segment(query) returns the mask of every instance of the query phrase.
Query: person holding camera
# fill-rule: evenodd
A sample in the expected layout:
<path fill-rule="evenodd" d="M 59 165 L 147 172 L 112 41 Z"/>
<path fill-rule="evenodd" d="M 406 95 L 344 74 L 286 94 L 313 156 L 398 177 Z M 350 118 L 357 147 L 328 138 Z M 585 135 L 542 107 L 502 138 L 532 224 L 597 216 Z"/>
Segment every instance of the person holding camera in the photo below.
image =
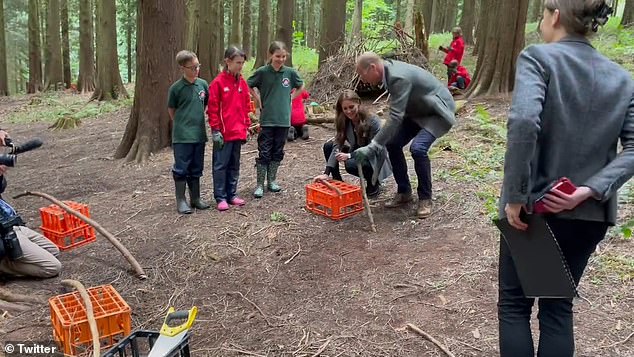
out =
<path fill-rule="evenodd" d="M 59 253 L 59 249 L 49 240 L 41 234 L 26 227 L 13 207 L 6 202 L 1 196 L 5 189 L 7 184 L 4 174 L 9 167 L 0 164 L 0 241 L 0 275 L 6 275 L 16 277 L 25 277 L 48 278 L 56 276 L 60 273 L 62 265 L 56 257 Z M 6 131 L 0 130 L 0 144 L 5 145 L 5 139 L 9 137 Z"/>

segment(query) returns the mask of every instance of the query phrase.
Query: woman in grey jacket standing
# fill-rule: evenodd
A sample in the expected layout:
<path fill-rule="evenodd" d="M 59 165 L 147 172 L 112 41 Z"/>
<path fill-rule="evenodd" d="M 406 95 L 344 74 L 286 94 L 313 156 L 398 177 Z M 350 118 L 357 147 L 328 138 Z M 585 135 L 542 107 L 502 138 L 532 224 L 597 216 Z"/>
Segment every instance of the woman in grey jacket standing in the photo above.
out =
<path fill-rule="evenodd" d="M 523 208 L 530 214 L 535 200 L 545 192 L 546 219 L 567 261 L 574 281 L 578 284 L 591 254 L 605 235 L 608 227 L 616 223 L 616 190 L 634 175 L 634 81 L 628 72 L 596 51 L 587 39 L 588 34 L 604 24 L 612 10 L 604 0 L 545 0 L 543 18 L 540 28 L 545 44 L 527 47 L 518 57 L 514 96 L 508 120 L 508 138 L 499 216 L 506 217 L 511 225 L 523 231 L 528 227 L 519 217 Z M 535 300 L 524 296 L 508 246 L 502 239 L 500 245 L 498 318 L 501 357 L 535 357 L 529 317 Z M 537 356 L 574 356 L 573 299 L 551 299 L 539 299 L 539 343 Z M 563 177 L 568 177 L 577 188 L 572 195 L 549 189 L 549 184 Z M 619 139 L 624 150 L 617 153 Z"/>

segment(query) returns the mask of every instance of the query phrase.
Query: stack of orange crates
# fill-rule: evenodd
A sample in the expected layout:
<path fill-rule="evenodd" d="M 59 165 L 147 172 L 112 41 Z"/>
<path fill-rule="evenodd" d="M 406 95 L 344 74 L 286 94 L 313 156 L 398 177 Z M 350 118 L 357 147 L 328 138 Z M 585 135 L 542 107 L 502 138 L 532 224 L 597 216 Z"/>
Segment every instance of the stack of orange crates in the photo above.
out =
<path fill-rule="evenodd" d="M 49 304 L 54 337 L 55 341 L 59 344 L 65 356 L 83 356 L 92 354 L 92 338 L 83 301 L 78 291 L 66 294 L 55 296 L 49 299 Z M 105 349 L 113 346 L 131 333 L 131 310 L 129 306 L 111 285 L 103 285 L 87 289 L 92 305 L 98 331 L 101 348 Z"/>
<path fill-rule="evenodd" d="M 50 240 L 62 251 L 68 250 L 73 248 L 87 244 L 96 240 L 96 236 L 94 228 L 78 218 L 68 213 L 55 204 L 49 206 L 40 208 L 40 214 L 42 222 L 40 228 L 44 236 Z M 90 213 L 87 205 L 71 201 L 63 201 L 67 206 L 89 218 L 90 218 Z"/>
<path fill-rule="evenodd" d="M 346 218 L 359 213 L 364 210 L 361 191 L 360 187 L 345 182 L 332 180 L 328 182 L 333 186 L 336 187 L 341 191 L 341 195 L 324 184 L 320 182 L 311 183 L 306 186 L 306 208 L 310 211 L 327 217 L 336 220 Z"/>

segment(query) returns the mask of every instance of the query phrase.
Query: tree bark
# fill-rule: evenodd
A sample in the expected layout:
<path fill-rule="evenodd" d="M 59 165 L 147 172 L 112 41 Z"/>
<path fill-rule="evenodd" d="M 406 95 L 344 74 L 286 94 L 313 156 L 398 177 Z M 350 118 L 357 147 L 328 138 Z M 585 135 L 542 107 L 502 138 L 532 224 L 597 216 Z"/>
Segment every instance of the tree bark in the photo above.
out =
<path fill-rule="evenodd" d="M 530 17 L 529 20 L 531 22 L 535 22 L 539 20 L 541 18 L 542 14 L 543 4 L 543 0 L 532 0 Z"/>
<path fill-rule="evenodd" d="M 447 0 L 447 3 L 445 11 L 444 28 L 443 27 L 444 32 L 450 32 L 456 24 L 457 13 L 458 9 L 458 0 Z"/>
<path fill-rule="evenodd" d="M 344 42 L 345 38 L 346 6 L 346 1 L 335 1 L 331 0 L 322 2 L 322 14 L 328 16 L 321 16 L 321 35 L 319 53 L 319 64 L 321 65 L 328 57 L 336 54 L 341 48 Z"/>
<path fill-rule="evenodd" d="M 626 0 L 623 15 L 621 21 L 621 25 L 624 26 L 629 26 L 634 24 L 634 0 Z"/>
<path fill-rule="evenodd" d="M 429 34 L 431 35 L 433 33 L 437 32 L 438 25 L 439 13 L 441 12 L 441 8 L 439 4 L 439 0 L 428 0 L 431 2 L 430 23 L 429 28 L 430 30 Z"/>
<path fill-rule="evenodd" d="M 258 38 L 256 55 L 256 59 L 255 63 L 254 68 L 258 68 L 266 63 L 268 58 L 268 53 L 270 29 L 271 0 L 259 0 L 259 11 Z"/>
<path fill-rule="evenodd" d="M 175 60 L 176 53 L 184 48 L 186 36 L 185 14 L 185 0 L 142 0 L 140 4 L 140 14 L 138 27 L 137 78 L 135 88 L 134 103 L 124 135 L 115 154 L 115 158 L 124 158 L 128 161 L 146 162 L 150 154 L 171 145 L 171 123 L 166 106 L 168 90 L 172 83 L 179 78 L 179 70 Z"/>
<path fill-rule="evenodd" d="M 70 88 L 71 82 L 70 53 L 69 27 L 68 8 L 68 0 L 61 0 L 60 9 L 61 26 L 62 42 L 63 75 L 65 88 Z"/>
<path fill-rule="evenodd" d="M 123 85 L 119 69 L 117 46 L 116 15 L 115 0 L 100 0 L 96 2 L 97 6 L 98 19 L 97 24 L 97 79 L 96 88 L 91 99 L 102 101 L 114 100 L 128 97 L 127 91 Z M 157 35 L 162 33 L 166 32 L 157 32 Z"/>
<path fill-rule="evenodd" d="M 278 0 L 277 23 L 277 27 L 275 39 L 283 42 L 286 46 L 288 54 L 287 59 L 285 64 L 292 67 L 293 28 L 294 12 L 294 4 L 295 0 Z"/>
<path fill-rule="evenodd" d="M 7 62 L 6 53 L 7 55 L 6 46 L 5 28 L 4 11 L 4 7 L 3 0 L 0 0 L 0 96 L 9 96 L 8 83 Z"/>
<path fill-rule="evenodd" d="M 488 27 L 483 31 L 484 39 L 477 39 L 484 42 L 478 44 L 478 57 L 475 74 L 466 96 L 471 97 L 482 95 L 495 95 L 508 93 L 513 90 L 516 60 L 519 53 L 524 48 L 524 29 L 526 21 L 528 6 L 528 0 L 520 0 L 511 2 L 504 0 L 482 0 L 482 13 L 484 17 L 479 20 Z"/>
<path fill-rule="evenodd" d="M 217 52 L 216 53 L 216 58 L 221 60 L 224 56 L 224 52 L 226 48 L 225 45 L 225 25 L 226 27 L 225 18 L 225 0 L 219 0 L 217 4 L 218 13 L 217 14 L 219 20 L 218 35 L 218 42 L 216 48 Z"/>
<path fill-rule="evenodd" d="M 403 22 L 401 21 L 402 15 L 402 11 L 401 0 L 396 0 L 395 2 L 394 0 L 395 12 L 396 12 L 395 17 L 395 22 Z M 408 0 L 404 0 L 406 1 Z"/>
<path fill-rule="evenodd" d="M 238 46 L 242 43 L 241 38 L 242 32 L 241 34 L 242 28 L 241 24 L 242 14 L 242 0 L 232 0 L 232 11 L 231 24 L 230 37 L 229 44 Z"/>
<path fill-rule="evenodd" d="M 199 76 L 210 83 L 218 73 L 218 65 L 220 61 L 218 57 L 218 51 L 215 44 L 218 42 L 218 33 L 213 28 L 217 28 L 218 0 L 203 0 L 198 2 L 199 24 L 199 30 L 201 34 L 208 34 L 205 36 L 196 36 L 196 43 L 193 47 L 197 49 L 197 52 L 201 66 Z"/>
<path fill-rule="evenodd" d="M 473 31 L 474 33 L 475 15 L 475 0 L 464 0 L 463 4 L 461 20 L 459 25 L 462 30 L 464 38 L 466 44 L 470 45 L 474 45 L 474 38 Z"/>
<path fill-rule="evenodd" d="M 47 30 L 47 43 L 46 70 L 47 76 L 45 86 L 46 89 L 58 90 L 57 85 L 64 82 L 63 73 L 62 56 L 60 27 L 60 4 L 59 0 L 49 0 L 48 3 Z"/>
<path fill-rule="evenodd" d="M 40 42 L 40 31 L 39 8 L 37 0 L 29 0 L 28 21 L 29 55 L 29 78 L 27 88 L 27 93 L 35 93 L 40 91 L 43 89 L 42 80 L 42 63 Z"/>
<path fill-rule="evenodd" d="M 405 15 L 404 31 L 409 34 L 415 33 L 414 32 L 414 17 L 415 9 L 414 11 L 415 4 L 415 0 L 406 0 Z"/>
<path fill-rule="evenodd" d="M 306 43 L 309 48 L 317 48 L 319 42 L 318 40 L 319 16 L 319 12 L 320 8 L 318 5 L 318 0 L 309 0 L 307 9 L 306 20 Z"/>
<path fill-rule="evenodd" d="M 79 45 L 80 49 L 79 62 L 79 72 L 77 86 L 78 91 L 82 93 L 92 92 L 95 88 L 95 70 L 93 28 L 93 13 L 92 0 L 80 0 L 79 5 L 80 10 L 79 17 L 80 22 L 79 31 Z"/>
<path fill-rule="evenodd" d="M 252 23 L 252 5 L 251 0 L 244 0 L 243 8 L 242 29 L 242 48 L 247 57 L 250 58 L 252 53 L 251 49 L 252 35 L 252 29 L 251 31 Z"/>
<path fill-rule="evenodd" d="M 134 31 L 133 25 L 137 18 L 136 14 L 137 14 L 135 3 L 136 1 L 131 0 L 127 0 L 127 4 L 126 27 L 126 51 L 127 73 L 127 83 L 131 83 L 133 74 L 132 67 L 133 69 L 132 43 L 133 29 Z"/>
<path fill-rule="evenodd" d="M 355 6 L 353 16 L 351 34 L 350 38 L 354 41 L 357 40 L 361 40 L 362 36 L 362 26 L 363 4 L 363 0 L 355 0 Z"/>

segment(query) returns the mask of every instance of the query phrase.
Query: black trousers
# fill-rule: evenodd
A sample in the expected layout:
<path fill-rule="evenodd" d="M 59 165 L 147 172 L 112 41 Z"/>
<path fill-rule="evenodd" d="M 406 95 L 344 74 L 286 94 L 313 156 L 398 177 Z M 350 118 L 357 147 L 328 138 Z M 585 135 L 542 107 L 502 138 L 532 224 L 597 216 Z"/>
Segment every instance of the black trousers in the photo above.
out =
<path fill-rule="evenodd" d="M 205 142 L 201 143 L 179 143 L 173 144 L 174 164 L 172 169 L 173 175 L 176 180 L 185 180 L 188 178 L 199 178 L 202 176 L 204 165 Z"/>
<path fill-rule="evenodd" d="M 288 127 L 261 127 L 261 130 L 258 136 L 258 148 L 259 156 L 256 160 L 256 162 L 262 165 L 267 165 L 271 162 L 281 162 L 284 157 L 284 147 L 286 142 L 288 131 Z"/>
<path fill-rule="evenodd" d="M 373 171 L 372 167 L 369 163 L 365 163 L 362 167 L 363 172 L 366 183 L 368 192 L 374 192 L 377 190 L 379 183 L 373 184 L 371 181 L 373 175 Z M 353 157 L 345 161 L 345 168 L 346 172 L 352 175 L 359 177 L 359 174 L 356 160 Z M 327 141 L 323 146 L 323 151 L 327 162 L 334 148 L 334 141 Z M 342 181 L 341 175 L 338 164 L 331 172 L 333 179 L 337 180 Z M 342 150 L 342 152 L 348 152 L 350 148 L 347 147 Z"/>
<path fill-rule="evenodd" d="M 535 299 L 525 297 L 507 244 L 501 239 L 500 246 L 499 269 L 499 294 L 498 307 L 499 329 L 499 344 L 501 357 L 534 357 L 535 353 L 530 326 L 530 318 Z M 578 284 L 590 257 L 597 245 L 605 236 L 607 229 L 607 223 L 575 220 L 568 220 L 551 217 L 546 219 L 557 240 L 568 264 L 575 283 Z M 570 357 L 574 356 L 573 307 L 572 299 L 549 299 L 538 299 L 539 310 L 538 315 L 540 336 L 537 357 Z"/>

